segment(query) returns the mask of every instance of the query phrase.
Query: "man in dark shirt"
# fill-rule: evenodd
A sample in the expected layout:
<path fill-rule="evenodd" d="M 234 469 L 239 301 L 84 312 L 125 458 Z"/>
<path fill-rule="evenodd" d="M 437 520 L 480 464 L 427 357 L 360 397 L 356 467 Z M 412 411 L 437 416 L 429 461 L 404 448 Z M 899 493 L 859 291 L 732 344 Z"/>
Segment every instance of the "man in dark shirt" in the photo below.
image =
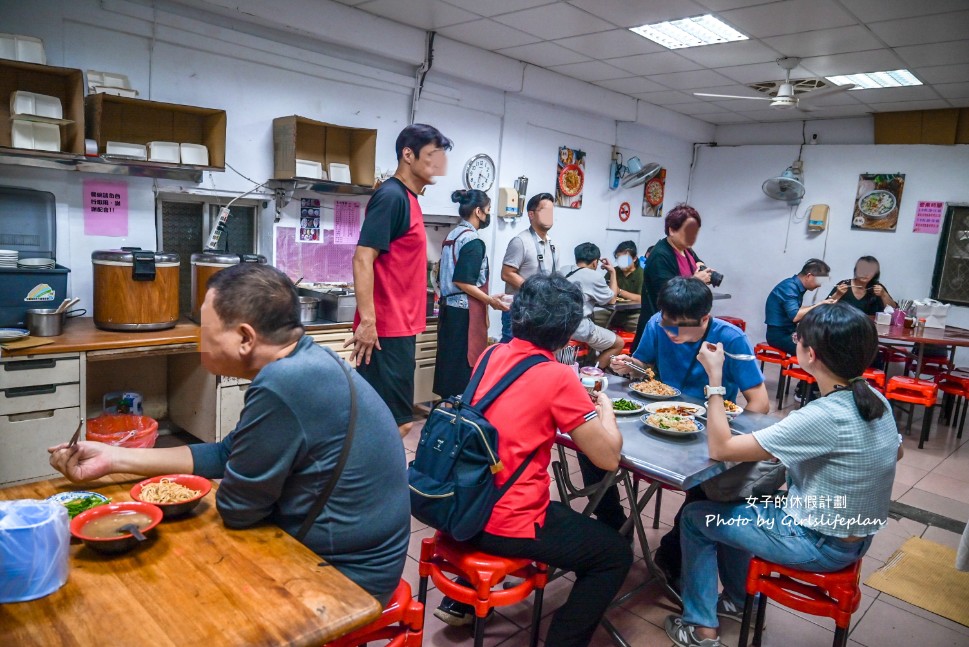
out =
<path fill-rule="evenodd" d="M 300 325 L 297 295 L 290 279 L 270 266 L 241 263 L 212 276 L 201 311 L 202 366 L 214 374 L 251 379 L 238 426 L 223 441 L 168 448 L 137 449 L 117 447 L 95 442 L 81 442 L 69 449 L 65 443 L 51 448 L 51 465 L 73 481 L 89 481 L 114 472 L 151 476 L 182 472 L 223 479 L 216 495 L 217 508 L 226 526 L 241 529 L 268 520 L 295 537 L 329 480 L 342 451 L 349 422 L 349 384 L 337 355 L 313 343 Z M 402 575 L 410 532 L 409 500 L 403 448 L 390 412 L 364 380 L 351 371 L 359 411 L 348 459 L 336 486 L 302 542 L 386 605 Z"/>
<path fill-rule="evenodd" d="M 803 306 L 803 299 L 806 292 L 816 290 L 828 278 L 830 271 L 829 265 L 820 259 L 812 258 L 805 263 L 799 273 L 782 281 L 776 285 L 768 296 L 765 307 L 765 322 L 767 326 L 766 336 L 768 344 L 791 355 L 796 355 L 796 344 L 791 340 L 797 323 L 813 308 L 826 303 L 833 303 L 835 300 L 829 298 L 813 305 Z"/>
<path fill-rule="evenodd" d="M 426 124 L 414 124 L 401 131 L 396 142 L 398 166 L 393 177 L 382 183 L 368 203 L 353 260 L 353 270 L 357 309 L 354 320 L 354 335 L 344 346 L 354 345 L 350 360 L 389 407 L 403 438 L 412 428 L 416 338 L 426 327 L 427 264 L 426 239 L 421 208 L 417 197 L 435 177 L 446 175 L 447 161 L 446 151 L 451 149 L 452 142 L 436 129 Z"/>

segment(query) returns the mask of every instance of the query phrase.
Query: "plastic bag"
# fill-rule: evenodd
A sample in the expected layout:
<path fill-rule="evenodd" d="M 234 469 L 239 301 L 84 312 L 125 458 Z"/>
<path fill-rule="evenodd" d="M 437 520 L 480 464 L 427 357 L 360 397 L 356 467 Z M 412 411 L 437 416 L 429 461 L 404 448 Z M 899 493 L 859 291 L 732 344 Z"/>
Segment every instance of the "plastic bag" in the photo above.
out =
<path fill-rule="evenodd" d="M 158 421 L 146 416 L 123 414 L 119 415 L 104 415 L 87 420 L 86 439 L 90 441 L 94 441 L 116 446 L 139 448 L 148 448 L 153 447 L 157 438 Z"/>
<path fill-rule="evenodd" d="M 0 501 L 0 603 L 10 603 L 32 600 L 51 594 L 67 582 L 70 535 L 68 513 L 64 506 L 56 502 L 39 500 L 15 500 L 11 501 Z"/>

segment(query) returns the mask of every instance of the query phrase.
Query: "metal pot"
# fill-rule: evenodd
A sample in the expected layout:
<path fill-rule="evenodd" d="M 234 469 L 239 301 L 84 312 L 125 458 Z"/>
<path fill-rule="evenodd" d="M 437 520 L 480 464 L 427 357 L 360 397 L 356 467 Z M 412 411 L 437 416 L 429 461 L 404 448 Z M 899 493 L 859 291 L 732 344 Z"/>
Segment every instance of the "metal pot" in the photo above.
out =
<path fill-rule="evenodd" d="M 301 323 L 307 323 L 315 321 L 318 319 L 318 315 L 320 299 L 315 297 L 299 296 L 300 312 L 300 319 Z"/>
<path fill-rule="evenodd" d="M 70 317 L 76 317 L 85 314 L 87 310 L 81 309 L 59 312 L 55 309 L 28 309 L 26 313 L 26 324 L 31 336 L 44 337 L 49 337 L 61 335 L 65 318 Z"/>

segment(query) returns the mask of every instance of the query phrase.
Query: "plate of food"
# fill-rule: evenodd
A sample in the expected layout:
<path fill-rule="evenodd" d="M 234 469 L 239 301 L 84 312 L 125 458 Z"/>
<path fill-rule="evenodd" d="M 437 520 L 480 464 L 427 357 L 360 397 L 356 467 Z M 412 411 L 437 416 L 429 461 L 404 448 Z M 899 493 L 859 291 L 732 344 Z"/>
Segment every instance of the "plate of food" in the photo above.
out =
<path fill-rule="evenodd" d="M 680 396 L 681 392 L 680 390 L 665 384 L 657 380 L 645 380 L 630 384 L 629 388 L 634 394 L 648 399 L 657 400 L 665 400 Z"/>
<path fill-rule="evenodd" d="M 657 206 L 663 202 L 664 194 L 664 186 L 662 180 L 658 178 L 653 178 L 646 183 L 645 188 L 645 193 L 646 201 L 652 206 Z"/>
<path fill-rule="evenodd" d="M 650 414 L 644 414 L 641 418 L 642 422 L 649 428 L 659 433 L 670 436 L 679 437 L 692 435 L 700 432 L 704 430 L 704 425 L 693 418 L 688 416 L 682 416 L 674 414 L 654 413 Z"/>
<path fill-rule="evenodd" d="M 863 195 L 858 201 L 858 210 L 869 218 L 878 219 L 887 217 L 896 207 L 896 198 L 892 193 L 886 190 L 873 190 Z"/>
<path fill-rule="evenodd" d="M 634 400 L 623 398 L 612 398 L 613 408 L 615 415 L 632 415 L 639 414 L 648 409 L 643 404 Z"/>
<path fill-rule="evenodd" d="M 682 401 L 663 401 L 650 403 L 645 406 L 645 412 L 652 414 L 672 414 L 674 415 L 699 417 L 704 415 L 706 411 L 704 407 L 700 405 Z"/>
<path fill-rule="evenodd" d="M 77 515 L 84 511 L 97 506 L 110 503 L 110 499 L 103 495 L 95 492 L 85 491 L 66 491 L 50 496 L 47 500 L 61 503 L 68 511 L 69 517 L 73 519 Z"/>
<path fill-rule="evenodd" d="M 584 172 L 578 164 L 571 163 L 565 166 L 561 171 L 558 179 L 559 187 L 563 195 L 570 197 L 578 195 L 582 190 L 584 182 Z"/>
<path fill-rule="evenodd" d="M 25 329 L 15 328 L 0 328 L 0 342 L 9 341 L 13 341 L 25 338 L 25 337 L 29 336 L 29 331 Z"/>
<path fill-rule="evenodd" d="M 723 399 L 726 414 L 729 420 L 737 417 L 744 411 L 742 407 L 733 402 L 729 400 Z M 709 405 L 708 402 L 704 402 L 705 405 L 708 409 Z"/>

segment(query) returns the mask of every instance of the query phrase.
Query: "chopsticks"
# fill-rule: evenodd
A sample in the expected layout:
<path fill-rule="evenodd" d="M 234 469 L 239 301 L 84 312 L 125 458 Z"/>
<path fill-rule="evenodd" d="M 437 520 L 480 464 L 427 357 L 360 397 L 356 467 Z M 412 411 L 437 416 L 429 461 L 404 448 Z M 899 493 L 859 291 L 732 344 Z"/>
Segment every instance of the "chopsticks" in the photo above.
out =
<path fill-rule="evenodd" d="M 624 359 L 623 364 L 644 375 L 649 375 L 647 370 L 632 362 Z"/>
<path fill-rule="evenodd" d="M 77 444 L 83 424 L 83 420 L 80 420 L 76 430 L 70 440 L 67 447 L 69 449 L 73 447 Z"/>

